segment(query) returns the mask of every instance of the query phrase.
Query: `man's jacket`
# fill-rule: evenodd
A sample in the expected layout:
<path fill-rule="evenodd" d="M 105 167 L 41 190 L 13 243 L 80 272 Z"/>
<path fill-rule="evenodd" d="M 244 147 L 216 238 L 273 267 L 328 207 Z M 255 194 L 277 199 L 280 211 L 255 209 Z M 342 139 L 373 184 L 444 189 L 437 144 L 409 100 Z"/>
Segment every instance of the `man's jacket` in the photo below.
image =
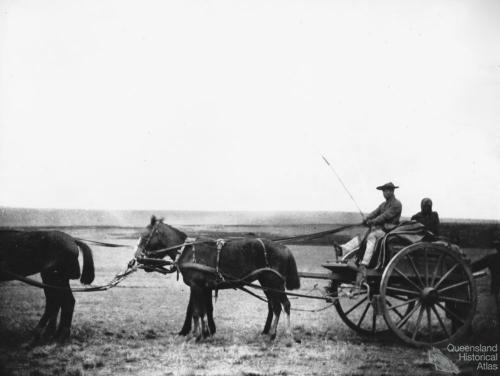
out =
<path fill-rule="evenodd" d="M 399 223 L 400 218 L 402 210 L 402 206 L 401 202 L 394 197 L 393 197 L 381 204 L 372 212 L 366 217 L 367 220 L 371 220 L 375 226 L 381 227 L 384 231 L 389 231 L 396 227 Z"/>

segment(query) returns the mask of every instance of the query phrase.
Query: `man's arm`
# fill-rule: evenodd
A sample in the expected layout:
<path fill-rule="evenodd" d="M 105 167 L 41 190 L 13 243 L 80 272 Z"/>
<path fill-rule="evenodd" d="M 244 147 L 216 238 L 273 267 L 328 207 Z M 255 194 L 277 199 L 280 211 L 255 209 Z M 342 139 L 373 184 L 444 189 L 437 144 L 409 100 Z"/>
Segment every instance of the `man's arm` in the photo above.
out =
<path fill-rule="evenodd" d="M 398 201 L 394 201 L 385 211 L 371 220 L 374 225 L 378 225 L 383 224 L 391 220 L 396 217 L 400 217 L 402 210 L 402 206 L 400 202 Z"/>
<path fill-rule="evenodd" d="M 366 216 L 366 220 L 370 220 L 376 217 L 381 214 L 381 208 L 383 204 L 380 204 L 376 209 Z"/>

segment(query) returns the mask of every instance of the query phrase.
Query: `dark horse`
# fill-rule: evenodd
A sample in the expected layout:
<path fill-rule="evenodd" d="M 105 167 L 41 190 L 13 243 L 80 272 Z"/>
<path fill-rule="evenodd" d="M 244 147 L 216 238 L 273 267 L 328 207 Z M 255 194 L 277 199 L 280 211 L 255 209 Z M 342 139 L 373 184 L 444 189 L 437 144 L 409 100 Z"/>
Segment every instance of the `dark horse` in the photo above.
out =
<path fill-rule="evenodd" d="M 267 334 L 274 340 L 282 306 L 287 316 L 287 334 L 291 336 L 290 325 L 290 303 L 285 293 L 285 289 L 299 289 L 300 283 L 295 260 L 290 250 L 283 245 L 253 236 L 229 240 L 221 247 L 217 245 L 217 240 L 206 238 L 199 238 L 192 244 L 186 242 L 187 234 L 164 223 L 153 216 L 150 223 L 139 240 L 136 257 L 145 256 L 160 258 L 167 256 L 176 261 L 177 268 L 182 274 L 184 282 L 190 287 L 190 296 L 184 324 L 179 334 L 186 335 L 191 331 L 191 323 L 194 322 L 193 335 L 199 340 L 215 333 L 216 329 L 213 319 L 212 290 L 241 287 L 247 282 L 258 280 L 263 289 L 268 301 L 268 313 L 262 334 Z M 207 315 L 208 326 L 204 320 Z M 186 243 L 184 247 L 175 247 Z M 247 275 L 248 279 L 242 280 Z"/>
<path fill-rule="evenodd" d="M 76 279 L 80 277 L 81 284 L 90 284 L 94 279 L 94 264 L 91 249 L 85 244 L 62 232 L 56 231 L 26 231 L 0 230 L 0 281 L 16 280 L 16 275 L 24 277 L 40 272 L 44 284 L 59 287 L 57 288 L 44 288 L 46 300 L 45 310 L 34 332 L 35 339 L 39 338 L 42 334 L 47 338 L 53 337 L 61 342 L 69 337 L 75 302 L 69 283 L 69 279 Z M 81 275 L 78 259 L 80 249 L 83 255 L 83 269 Z M 60 323 L 56 333 L 56 327 L 59 310 L 61 311 Z"/>

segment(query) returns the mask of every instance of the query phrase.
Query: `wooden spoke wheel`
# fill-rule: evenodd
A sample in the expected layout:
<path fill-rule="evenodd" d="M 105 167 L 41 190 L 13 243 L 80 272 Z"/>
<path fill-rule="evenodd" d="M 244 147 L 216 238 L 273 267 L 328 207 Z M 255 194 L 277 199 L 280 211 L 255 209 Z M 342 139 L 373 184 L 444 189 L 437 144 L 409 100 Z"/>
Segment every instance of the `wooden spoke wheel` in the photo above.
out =
<path fill-rule="evenodd" d="M 352 329 L 363 335 L 372 336 L 379 335 L 390 331 L 386 323 L 382 314 L 382 309 L 379 302 L 382 301 L 377 297 L 378 291 L 378 280 L 369 282 L 370 291 L 364 287 L 360 290 L 351 285 L 338 286 L 338 299 L 334 305 L 342 321 Z M 390 315 L 396 315 L 395 320 L 398 316 L 403 317 L 404 314 L 413 308 L 411 304 L 406 306 L 403 310 L 397 309 L 391 311 Z M 387 297 L 386 305 L 391 307 L 399 303 L 401 300 L 391 297 Z"/>
<path fill-rule="evenodd" d="M 422 242 L 410 245 L 402 250 L 391 259 L 382 276 L 380 290 L 382 307 L 385 320 L 389 328 L 403 341 L 414 346 L 440 345 L 450 342 L 464 334 L 470 326 L 476 309 L 477 297 L 475 282 L 468 264 L 464 261 L 459 253 L 439 244 Z M 386 302 L 390 298 L 401 300 L 397 305 L 391 305 Z M 394 315 L 392 312 L 398 309 L 405 310 L 404 315 Z"/>

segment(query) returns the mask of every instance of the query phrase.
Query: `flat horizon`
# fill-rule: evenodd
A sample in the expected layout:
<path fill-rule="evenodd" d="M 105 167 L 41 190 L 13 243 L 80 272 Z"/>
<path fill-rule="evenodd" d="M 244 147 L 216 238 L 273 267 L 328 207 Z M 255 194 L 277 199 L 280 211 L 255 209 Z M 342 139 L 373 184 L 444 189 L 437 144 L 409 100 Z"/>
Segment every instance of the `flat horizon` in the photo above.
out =
<path fill-rule="evenodd" d="M 0 205 L 0 211 L 5 210 L 17 210 L 39 212 L 49 211 L 58 212 L 84 212 L 98 214 L 111 213 L 144 213 L 149 212 L 149 215 L 156 215 L 160 217 L 165 213 L 188 214 L 215 214 L 220 215 L 229 214 L 265 214 L 269 216 L 276 215 L 288 215 L 306 214 L 310 216 L 333 216 L 337 221 L 339 216 L 353 217 L 360 216 L 359 212 L 354 211 L 330 210 L 308 210 L 300 209 L 294 210 L 290 209 L 268 210 L 260 210 L 236 209 L 226 210 L 204 209 L 138 209 L 90 208 L 68 208 L 46 207 L 20 207 Z M 490 218 L 468 217 L 449 217 L 440 215 L 440 220 L 448 222 L 466 221 L 481 222 L 489 222 L 500 223 L 500 219 Z M 110 224 L 101 224 L 99 225 L 57 225 L 57 227 L 74 226 L 80 226 L 84 227 L 91 226 L 104 227 L 108 226 L 113 227 L 137 227 L 133 225 L 118 226 Z M 253 224 L 245 223 L 232 223 L 228 224 L 222 223 L 213 223 L 214 225 L 241 226 L 262 225 L 262 223 Z M 207 223 L 183 223 L 183 225 L 198 225 Z M 330 221 L 326 222 L 313 222 L 317 224 L 337 223 Z M 407 220 L 411 217 L 403 215 L 401 220 Z M 287 225 L 299 225 L 302 223 L 289 223 Z M 341 223 L 346 222 L 341 220 L 336 222 Z M 305 223 L 312 224 L 310 220 Z M 26 225 L 29 227 L 38 225 Z M 367 214 L 370 212 L 365 212 L 362 214 Z M 272 225 L 278 225 L 276 222 Z"/>

